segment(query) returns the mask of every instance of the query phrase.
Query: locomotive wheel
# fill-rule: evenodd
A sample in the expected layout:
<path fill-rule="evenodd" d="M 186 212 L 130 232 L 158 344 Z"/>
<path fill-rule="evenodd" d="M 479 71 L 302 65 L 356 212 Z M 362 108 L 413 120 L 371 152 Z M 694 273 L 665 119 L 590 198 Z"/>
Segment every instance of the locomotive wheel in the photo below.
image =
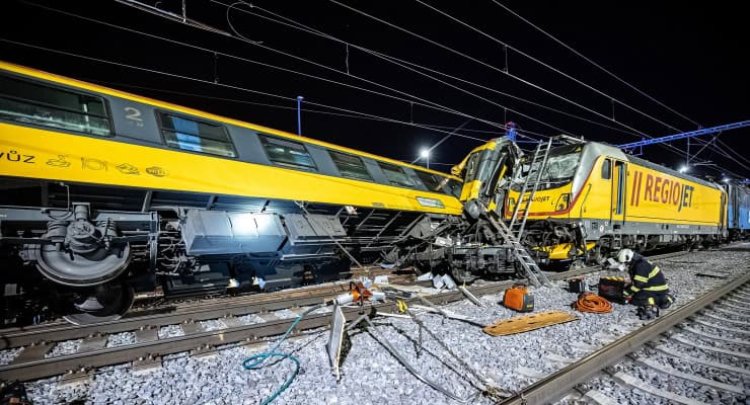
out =
<path fill-rule="evenodd" d="M 100 285 L 95 287 L 91 294 L 82 294 L 80 298 L 72 304 L 76 311 L 63 317 L 67 321 L 75 325 L 86 325 L 109 321 L 119 320 L 131 308 L 134 301 L 134 292 L 131 286 L 125 283 L 119 282 L 113 282 Z"/>
<path fill-rule="evenodd" d="M 59 249 L 55 245 L 49 244 L 34 248 L 34 254 L 38 270 L 46 277 L 60 284 L 76 287 L 86 287 L 99 285 L 110 281 L 116 278 L 127 268 L 130 258 L 130 248 L 129 244 L 113 247 L 108 250 L 101 248 L 85 254 L 73 253 Z"/>

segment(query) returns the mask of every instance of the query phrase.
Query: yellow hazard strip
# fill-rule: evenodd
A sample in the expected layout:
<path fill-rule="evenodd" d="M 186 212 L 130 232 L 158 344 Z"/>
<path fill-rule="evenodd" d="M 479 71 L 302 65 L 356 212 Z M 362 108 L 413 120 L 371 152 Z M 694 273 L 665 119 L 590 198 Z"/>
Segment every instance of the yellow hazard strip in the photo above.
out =
<path fill-rule="evenodd" d="M 539 313 L 500 320 L 490 325 L 484 327 L 483 331 L 488 334 L 494 336 L 502 336 L 525 332 L 557 324 L 578 320 L 578 317 L 570 313 L 562 311 L 548 311 Z"/>

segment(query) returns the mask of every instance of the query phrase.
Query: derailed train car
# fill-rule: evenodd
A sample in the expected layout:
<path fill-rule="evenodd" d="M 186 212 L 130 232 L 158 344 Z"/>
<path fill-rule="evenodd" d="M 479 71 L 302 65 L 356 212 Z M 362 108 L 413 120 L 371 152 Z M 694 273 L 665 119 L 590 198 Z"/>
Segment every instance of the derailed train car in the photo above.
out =
<path fill-rule="evenodd" d="M 715 242 L 727 237 L 727 194 L 722 186 L 626 154 L 616 147 L 594 142 L 581 142 L 555 148 L 551 151 L 528 215 L 526 243 L 534 249 L 543 261 L 568 261 L 578 258 L 600 261 L 614 250 L 624 247 L 645 250 L 672 244 L 695 245 Z M 515 183 L 508 194 L 505 217 L 509 218 L 520 197 L 520 185 Z M 531 167 L 531 176 L 538 169 Z M 530 193 L 526 193 L 522 198 L 528 198 Z"/>
<path fill-rule="evenodd" d="M 368 263 L 399 240 L 429 233 L 435 221 L 461 214 L 460 179 L 412 165 L 310 139 L 6 63 L 0 63 L 0 255 L 4 318 L 8 323 L 28 314 L 69 314 L 68 319 L 80 323 L 115 318 L 127 310 L 138 291 L 160 290 L 167 295 L 222 293 L 228 288 L 281 288 L 338 278 L 349 271 L 351 260 Z"/>

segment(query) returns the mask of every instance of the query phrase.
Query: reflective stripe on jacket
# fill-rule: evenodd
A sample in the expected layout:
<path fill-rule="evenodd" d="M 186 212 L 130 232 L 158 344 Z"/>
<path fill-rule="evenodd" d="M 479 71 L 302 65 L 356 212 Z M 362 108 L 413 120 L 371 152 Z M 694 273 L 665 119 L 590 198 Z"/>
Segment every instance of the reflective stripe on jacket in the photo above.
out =
<path fill-rule="evenodd" d="M 658 266 L 654 266 L 639 254 L 634 254 L 629 271 L 632 283 L 628 291 L 632 294 L 636 293 L 642 290 L 657 293 L 666 293 L 669 291 L 665 276 L 660 270 Z"/>

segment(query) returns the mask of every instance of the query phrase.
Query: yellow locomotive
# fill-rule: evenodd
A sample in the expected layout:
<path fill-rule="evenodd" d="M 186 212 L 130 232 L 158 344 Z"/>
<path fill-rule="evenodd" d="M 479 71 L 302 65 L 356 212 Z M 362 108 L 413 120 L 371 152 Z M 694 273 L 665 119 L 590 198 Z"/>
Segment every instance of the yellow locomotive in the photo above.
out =
<path fill-rule="evenodd" d="M 552 149 L 540 177 L 540 181 L 528 213 L 529 226 L 525 237 L 527 245 L 545 253 L 546 258 L 553 261 L 566 261 L 586 254 L 591 259 L 600 260 L 614 250 L 624 247 L 646 250 L 669 244 L 690 245 L 718 240 L 726 237 L 726 193 L 723 187 L 626 154 L 616 147 L 594 142 L 579 142 Z M 521 177 L 511 186 L 503 216 L 508 219 L 521 198 L 528 199 L 531 193 L 527 192 L 521 197 Z M 538 167 L 531 167 L 527 176 L 536 177 Z M 520 200 L 520 208 L 527 205 L 526 200 Z"/>
<path fill-rule="evenodd" d="M 0 278 L 5 292 L 2 318 L 9 322 L 20 316 L 15 309 L 43 301 L 30 311 L 37 315 L 52 311 L 69 315 L 69 320 L 80 323 L 110 319 L 126 312 L 136 291 L 161 287 L 166 295 L 221 293 L 230 288 L 280 288 L 338 278 L 349 271 L 349 261 L 368 262 L 379 257 L 397 242 L 430 233 L 434 221 L 461 214 L 459 178 L 401 162 L 307 138 L 142 97 L 0 61 L 0 258 L 5 268 Z M 45 276 L 46 282 L 30 276 L 29 265 Z"/>

